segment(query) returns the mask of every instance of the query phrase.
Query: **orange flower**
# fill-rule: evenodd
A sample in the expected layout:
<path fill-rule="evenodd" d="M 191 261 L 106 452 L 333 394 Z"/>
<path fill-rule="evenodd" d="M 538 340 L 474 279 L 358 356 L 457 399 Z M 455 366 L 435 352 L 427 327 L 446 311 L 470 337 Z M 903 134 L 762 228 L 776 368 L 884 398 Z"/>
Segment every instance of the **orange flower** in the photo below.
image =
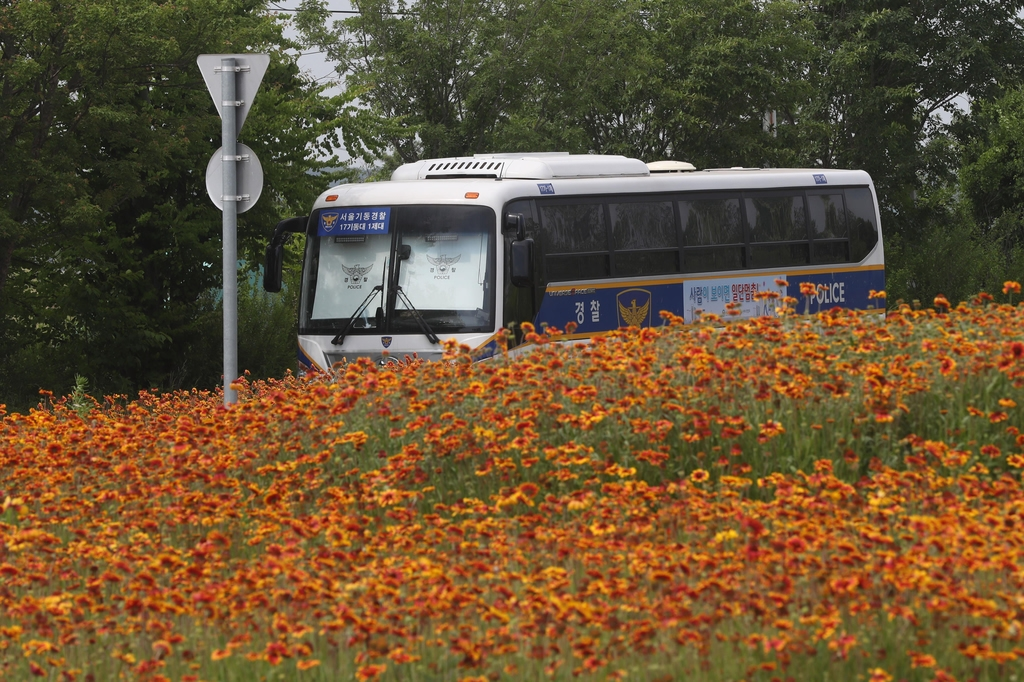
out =
<path fill-rule="evenodd" d="M 360 682 L 375 679 L 385 672 L 387 669 L 387 664 L 369 664 L 360 667 L 356 672 L 356 677 Z"/>
<path fill-rule="evenodd" d="M 708 480 L 710 476 L 707 470 L 701 469 L 697 469 L 692 472 L 690 476 L 690 480 L 696 483 L 700 483 Z"/>
<path fill-rule="evenodd" d="M 882 668 L 874 668 L 869 671 L 869 682 L 891 682 L 894 678 Z"/>
<path fill-rule="evenodd" d="M 941 308 L 948 309 L 951 307 L 949 301 L 944 295 L 940 294 L 934 298 L 933 303 L 936 308 Z"/>
<path fill-rule="evenodd" d="M 351 443 L 358 449 L 362 447 L 367 441 L 369 437 L 364 431 L 356 431 L 347 433 L 341 438 L 339 442 L 344 443 Z"/>
<path fill-rule="evenodd" d="M 944 375 L 948 375 L 955 371 L 957 364 L 953 358 L 944 355 L 939 357 L 940 365 L 940 372 Z"/>
<path fill-rule="evenodd" d="M 162 639 L 153 642 L 151 646 L 155 657 L 158 659 L 162 659 L 171 654 L 172 650 L 171 644 L 167 641 Z"/>
<path fill-rule="evenodd" d="M 935 667 L 937 663 L 936 659 L 931 655 L 912 651 L 908 651 L 907 653 L 911 660 L 912 668 L 925 667 Z"/>
<path fill-rule="evenodd" d="M 1005 281 L 1002 290 L 1003 294 L 1011 294 L 1009 293 L 1020 294 L 1021 292 L 1021 284 L 1015 281 Z"/>
<path fill-rule="evenodd" d="M 988 444 L 981 447 L 980 452 L 988 457 L 993 458 L 1001 456 L 1001 452 L 1000 448 L 992 444 Z"/>
<path fill-rule="evenodd" d="M 785 429 L 780 422 L 769 419 L 766 423 L 759 425 L 759 432 L 757 440 L 762 443 L 766 442 L 772 438 L 785 433 Z"/>

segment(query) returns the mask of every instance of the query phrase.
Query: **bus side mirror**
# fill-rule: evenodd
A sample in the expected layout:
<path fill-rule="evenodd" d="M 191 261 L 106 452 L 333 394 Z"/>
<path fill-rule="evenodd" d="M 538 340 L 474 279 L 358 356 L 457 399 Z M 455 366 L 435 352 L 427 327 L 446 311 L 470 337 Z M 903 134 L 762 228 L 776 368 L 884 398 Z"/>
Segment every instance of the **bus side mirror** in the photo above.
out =
<path fill-rule="evenodd" d="M 263 287 L 265 291 L 273 293 L 281 292 L 283 275 L 282 271 L 283 257 L 283 244 L 274 244 L 272 243 L 267 245 L 265 256 L 265 266 L 263 280 Z"/>
<path fill-rule="evenodd" d="M 511 283 L 517 287 L 525 287 L 532 286 L 534 277 L 533 267 L 534 257 L 534 240 L 530 238 L 516 240 L 511 243 L 510 262 L 510 275 Z"/>
<path fill-rule="evenodd" d="M 279 222 L 276 226 L 265 253 L 265 265 L 263 281 L 264 291 L 276 293 L 281 291 L 283 276 L 282 272 L 283 258 L 283 247 L 291 233 L 305 232 L 308 216 L 300 216 L 287 219 Z"/>
<path fill-rule="evenodd" d="M 514 233 L 516 241 L 520 241 L 525 239 L 525 220 L 523 214 L 507 214 L 505 220 L 505 224 L 502 231 L 505 234 Z"/>

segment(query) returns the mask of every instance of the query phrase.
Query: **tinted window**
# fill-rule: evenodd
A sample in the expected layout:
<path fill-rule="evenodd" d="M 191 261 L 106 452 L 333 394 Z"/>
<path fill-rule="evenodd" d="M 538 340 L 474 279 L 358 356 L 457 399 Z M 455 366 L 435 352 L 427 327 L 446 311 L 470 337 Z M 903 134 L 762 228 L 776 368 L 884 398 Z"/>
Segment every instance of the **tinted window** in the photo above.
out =
<path fill-rule="evenodd" d="M 865 188 L 846 189 L 846 204 L 851 244 L 851 260 L 855 262 L 862 260 L 871 250 L 877 242 L 878 237 L 874 206 L 870 190 Z"/>
<path fill-rule="evenodd" d="M 806 241 L 799 244 L 755 244 L 751 246 L 751 267 L 760 268 L 807 264 L 809 260 L 809 245 Z"/>
<path fill-rule="evenodd" d="M 750 242 L 761 242 L 806 240 L 807 236 L 804 207 L 802 195 L 791 196 L 749 196 L 745 199 L 746 215 L 750 230 Z"/>
<path fill-rule="evenodd" d="M 678 201 L 685 246 L 706 246 L 722 244 L 735 244 L 744 242 L 739 198 L 726 198 L 724 199 L 699 199 Z"/>
<path fill-rule="evenodd" d="M 543 204 L 539 208 L 545 235 L 545 246 L 547 254 L 568 253 L 581 253 L 607 250 L 607 236 L 604 218 L 603 204 L 565 204 L 561 205 Z"/>
<path fill-rule="evenodd" d="M 825 241 L 816 240 L 812 245 L 813 253 L 813 260 L 814 264 L 841 263 L 849 262 L 849 240 Z"/>
<path fill-rule="evenodd" d="M 539 221 L 535 208 L 535 202 L 527 199 L 510 202 L 507 206 L 505 215 L 518 213 L 524 216 L 526 237 L 534 239 L 535 245 L 541 242 Z M 530 301 L 528 297 L 512 294 L 517 305 L 524 306 L 511 313 L 514 317 L 508 318 L 517 321 L 526 320 L 532 318 L 532 310 Z M 504 233 L 506 261 L 505 275 L 506 279 L 506 289 L 511 290 L 509 254 L 512 242 L 516 235 L 513 231 Z M 547 282 L 544 259 L 535 256 L 533 264 L 535 282 Z M 533 304 L 539 306 L 543 295 L 543 289 L 535 287 L 534 292 L 536 298 Z M 510 314 L 506 306 L 506 315 Z"/>
<path fill-rule="evenodd" d="M 689 272 L 716 271 L 739 269 L 744 267 L 743 246 L 731 246 L 729 247 L 701 248 L 687 249 L 684 256 L 684 271 Z"/>
<path fill-rule="evenodd" d="M 609 254 L 591 254 L 589 255 L 563 255 L 547 256 L 545 263 L 547 281 L 553 281 L 602 278 L 610 276 Z"/>
<path fill-rule="evenodd" d="M 807 198 L 808 206 L 808 214 L 812 238 L 821 239 L 844 238 L 848 237 L 846 219 L 842 194 L 809 194 Z"/>
<path fill-rule="evenodd" d="M 653 251 L 618 252 L 615 256 L 615 267 L 617 276 L 631 276 L 665 274 L 679 272 L 678 251 Z"/>
<path fill-rule="evenodd" d="M 618 251 L 625 250 L 654 249 L 678 246 L 672 205 L 670 201 L 658 202 L 646 202 L 614 203 L 608 205 L 611 219 L 614 249 Z"/>
<path fill-rule="evenodd" d="M 535 237 L 539 227 L 538 221 L 533 211 L 533 202 L 529 200 L 518 200 L 508 204 L 505 215 L 520 214 L 524 216 L 526 235 Z M 502 225 L 504 232 L 504 221 Z M 516 235 L 512 234 L 510 236 L 514 237 Z"/>

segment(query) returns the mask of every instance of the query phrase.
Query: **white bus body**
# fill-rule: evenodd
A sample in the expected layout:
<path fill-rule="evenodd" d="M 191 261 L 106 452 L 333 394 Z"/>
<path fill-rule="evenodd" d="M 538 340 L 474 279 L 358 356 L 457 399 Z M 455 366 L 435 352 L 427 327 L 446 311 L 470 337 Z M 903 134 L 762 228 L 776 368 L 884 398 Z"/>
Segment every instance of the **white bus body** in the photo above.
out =
<path fill-rule="evenodd" d="M 306 238 L 299 321 L 299 358 L 306 367 L 322 370 L 355 357 L 439 359 L 445 338 L 470 346 L 483 358 L 495 352 L 497 337 L 527 321 L 563 329 L 572 322 L 572 338 L 585 338 L 623 326 L 658 326 L 662 309 L 691 320 L 701 312 L 722 314 L 730 303 L 746 317 L 774 313 L 775 304 L 753 294 L 768 290 L 800 299 L 800 282 L 812 282 L 818 289 L 812 310 L 840 307 L 865 309 L 878 307 L 868 293 L 884 289 L 884 258 L 876 194 L 870 178 L 864 171 L 816 169 L 725 169 L 653 173 L 644 162 L 626 157 L 556 154 L 495 154 L 461 158 L 425 160 L 398 168 L 389 182 L 339 185 L 322 193 L 308 216 L 281 222 L 268 249 L 267 290 L 280 288 L 280 249 L 287 231 L 303 231 Z"/>

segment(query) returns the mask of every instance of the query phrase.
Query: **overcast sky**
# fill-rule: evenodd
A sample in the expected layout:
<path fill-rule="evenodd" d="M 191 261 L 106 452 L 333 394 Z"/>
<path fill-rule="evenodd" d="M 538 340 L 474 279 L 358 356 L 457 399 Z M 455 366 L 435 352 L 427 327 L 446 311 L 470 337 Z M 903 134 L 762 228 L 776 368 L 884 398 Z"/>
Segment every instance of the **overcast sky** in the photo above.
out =
<path fill-rule="evenodd" d="M 335 70 L 335 65 L 327 62 L 322 53 L 314 48 L 308 48 L 299 55 L 298 62 L 300 69 L 310 74 L 320 82 L 332 81 L 337 83 L 339 76 Z M 352 8 L 350 0 L 326 0 L 326 7 L 334 13 L 328 21 L 332 23 L 337 19 L 342 19 L 351 15 Z M 269 8 L 290 15 L 298 8 L 300 0 L 278 0 L 269 3 Z M 343 148 L 338 150 L 339 159 L 344 160 L 350 158 L 347 150 Z M 296 32 L 286 30 L 286 35 L 292 38 L 297 38 Z"/>
<path fill-rule="evenodd" d="M 326 62 L 322 53 L 312 48 L 308 48 L 300 56 L 298 62 L 301 69 L 311 74 L 319 80 L 337 80 L 338 77 L 334 69 L 334 65 Z M 335 12 L 329 22 L 351 16 L 352 6 L 350 0 L 326 0 L 326 6 L 330 11 Z M 290 15 L 298 8 L 301 0 L 280 0 L 269 3 L 269 9 L 278 10 Z M 297 37 L 294 32 L 286 32 L 289 37 Z"/>

